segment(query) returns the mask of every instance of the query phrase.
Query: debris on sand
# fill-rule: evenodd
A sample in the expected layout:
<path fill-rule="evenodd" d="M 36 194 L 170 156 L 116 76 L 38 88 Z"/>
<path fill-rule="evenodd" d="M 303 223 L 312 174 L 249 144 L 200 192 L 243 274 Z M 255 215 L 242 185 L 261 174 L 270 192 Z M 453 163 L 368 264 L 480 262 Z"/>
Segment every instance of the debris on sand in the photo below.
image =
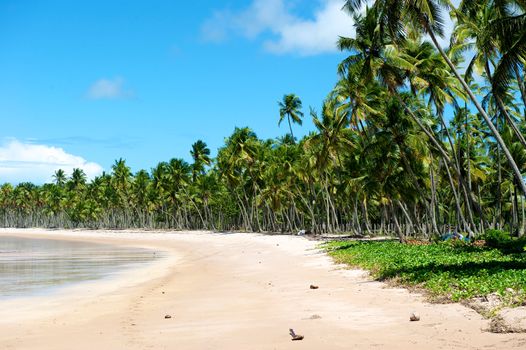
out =
<path fill-rule="evenodd" d="M 293 341 L 302 340 L 304 339 L 304 336 L 302 335 L 296 334 L 293 329 L 289 329 L 289 333 L 291 336 Z"/>
<path fill-rule="evenodd" d="M 410 321 L 419 321 L 420 319 L 420 315 L 418 313 L 414 312 L 413 311 L 410 315 Z"/>
<path fill-rule="evenodd" d="M 164 316 L 165 319 L 169 319 L 173 317 L 172 316 L 167 314 L 167 315 Z"/>
<path fill-rule="evenodd" d="M 318 289 L 319 287 L 319 286 L 311 284 L 310 287 L 310 289 Z"/>

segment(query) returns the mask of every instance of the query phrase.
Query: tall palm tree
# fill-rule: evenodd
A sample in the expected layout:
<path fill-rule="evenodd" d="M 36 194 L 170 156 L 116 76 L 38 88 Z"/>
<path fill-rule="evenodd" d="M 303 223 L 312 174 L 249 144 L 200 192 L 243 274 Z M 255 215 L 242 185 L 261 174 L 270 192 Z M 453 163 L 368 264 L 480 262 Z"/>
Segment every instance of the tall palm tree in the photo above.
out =
<path fill-rule="evenodd" d="M 471 79 L 474 67 L 484 72 L 490 84 L 493 97 L 499 110 L 504 116 L 507 122 L 518 139 L 525 148 L 526 146 L 526 140 L 517 126 L 505 105 L 504 101 L 506 92 L 494 76 L 496 62 L 499 52 L 506 52 L 500 46 L 504 44 L 495 33 L 494 25 L 502 16 L 491 5 L 491 0 L 487 1 L 469 5 L 462 3 L 458 10 L 453 12 L 457 20 L 457 25 L 453 34 L 453 41 L 461 44 L 464 50 L 468 48 L 475 49 L 475 54 L 469 63 L 465 74 L 467 79 Z"/>
<path fill-rule="evenodd" d="M 381 33 L 378 23 L 381 19 L 381 13 L 377 7 L 367 8 L 364 15 L 355 15 L 356 38 L 339 37 L 338 46 L 341 50 L 349 50 L 352 54 L 342 62 L 339 68 L 340 72 L 351 71 L 360 75 L 361 86 L 369 86 L 371 80 L 376 80 L 386 87 L 388 92 L 393 95 L 422 130 L 428 137 L 432 143 L 440 152 L 445 159 L 449 160 L 449 156 L 436 136 L 409 107 L 400 96 L 398 89 L 405 84 L 409 72 L 416 69 L 410 57 L 401 53 L 403 52 L 397 49 L 393 40 L 388 32 Z"/>
<path fill-rule="evenodd" d="M 198 175 L 202 175 L 204 173 L 205 167 L 211 165 L 210 151 L 206 143 L 201 140 L 197 140 L 192 146 L 190 153 L 193 159 L 192 170 L 192 178 L 195 183 Z"/>
<path fill-rule="evenodd" d="M 114 165 L 112 165 L 112 170 L 113 174 L 112 175 L 113 181 L 118 193 L 118 195 L 124 197 L 128 195 L 128 188 L 129 190 L 132 174 L 131 169 L 126 165 L 126 161 L 121 158 L 115 161 Z"/>
<path fill-rule="evenodd" d="M 381 35 L 390 35 L 395 43 L 405 40 L 404 22 L 408 22 L 413 28 L 419 28 L 428 35 L 468 95 L 471 101 L 486 123 L 503 151 L 511 167 L 522 192 L 526 197 L 526 187 L 521 172 L 497 129 L 469 86 L 455 65 L 439 43 L 437 36 L 443 37 L 443 22 L 442 18 L 444 9 L 450 8 L 449 0 L 424 0 L 420 1 L 408 0 L 376 0 L 373 6 L 378 10 L 378 25 Z M 516 29 L 520 34 L 508 51 L 504 53 L 497 69 L 498 80 L 501 87 L 506 81 L 506 72 L 515 67 L 521 58 L 526 57 L 526 30 L 524 24 L 524 16 L 520 15 L 517 19 L 508 17 L 504 24 L 495 26 L 496 32 L 501 38 L 506 37 L 506 33 L 514 36 L 510 28 Z M 349 13 L 354 14 L 365 4 L 367 0 L 346 0 L 344 7 Z M 497 2 L 492 1 L 489 5 L 501 9 L 501 4 L 507 1 Z M 473 0 L 467 0 L 469 4 L 477 3 Z"/>
<path fill-rule="evenodd" d="M 283 120 L 287 117 L 290 133 L 294 140 L 294 137 L 291 124 L 296 123 L 302 125 L 303 112 L 301 111 L 302 103 L 299 97 L 294 94 L 288 94 L 283 96 L 283 100 L 278 102 L 280 109 L 280 117 L 278 123 L 278 127 Z"/>
<path fill-rule="evenodd" d="M 349 123 L 349 109 L 339 105 L 335 99 L 327 99 L 323 104 L 321 121 L 318 117 L 315 111 L 311 110 L 312 120 L 318 131 L 317 135 L 312 135 L 305 143 L 305 147 L 310 148 L 314 148 L 315 157 L 314 162 L 319 176 L 325 199 L 326 219 L 326 225 L 329 230 L 338 225 L 336 211 L 333 196 L 331 193 L 331 188 L 337 180 L 331 176 L 335 169 L 342 166 L 342 157 L 344 152 L 352 148 L 354 145 L 349 135 L 352 132 L 347 127 Z"/>
<path fill-rule="evenodd" d="M 257 191 L 257 173 L 255 167 L 257 161 L 258 149 L 260 142 L 255 133 L 250 129 L 246 127 L 244 128 L 236 128 L 231 136 L 227 138 L 223 147 L 219 149 L 217 159 L 217 165 L 219 169 L 221 177 L 225 182 L 226 186 L 231 192 L 238 204 L 241 214 L 244 228 L 252 229 L 255 210 L 253 200 Z"/>

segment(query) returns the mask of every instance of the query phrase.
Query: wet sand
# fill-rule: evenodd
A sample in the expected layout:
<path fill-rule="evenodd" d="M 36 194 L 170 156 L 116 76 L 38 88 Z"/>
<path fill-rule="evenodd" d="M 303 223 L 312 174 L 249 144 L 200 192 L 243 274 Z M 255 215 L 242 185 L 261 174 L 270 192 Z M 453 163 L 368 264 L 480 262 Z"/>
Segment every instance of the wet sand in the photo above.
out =
<path fill-rule="evenodd" d="M 426 303 L 420 295 L 401 289 L 388 288 L 382 283 L 370 281 L 362 271 L 344 269 L 333 264 L 330 258 L 316 249 L 317 243 L 293 236 L 268 236 L 252 234 L 170 233 L 119 231 L 50 231 L 33 230 L 0 230 L 0 235 L 7 232 L 25 237 L 77 240 L 150 248 L 166 251 L 166 257 L 144 267 L 128 271 L 110 280 L 95 281 L 66 289 L 56 295 L 0 303 L 0 349 L 299 349 L 497 349 L 526 348 L 526 334 L 495 334 L 483 331 L 489 323 L 472 310 L 458 304 L 439 305 Z M 305 336 L 304 340 L 292 342 L 288 333 L 289 327 Z M 409 314 L 414 311 L 421 315 L 420 322 L 409 322 Z M 309 289 L 310 284 L 318 285 L 319 289 Z"/>

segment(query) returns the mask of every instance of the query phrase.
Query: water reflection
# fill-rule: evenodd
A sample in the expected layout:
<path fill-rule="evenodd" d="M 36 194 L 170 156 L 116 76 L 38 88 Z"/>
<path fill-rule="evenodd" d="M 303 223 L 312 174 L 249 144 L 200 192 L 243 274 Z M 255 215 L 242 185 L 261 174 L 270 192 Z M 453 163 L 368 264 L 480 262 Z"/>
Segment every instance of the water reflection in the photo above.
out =
<path fill-rule="evenodd" d="M 124 268 L 151 261 L 160 257 L 160 253 L 150 250 L 82 242 L 0 236 L 0 298 L 48 293 L 54 288 L 62 286 L 75 282 L 93 280 L 107 276 Z"/>

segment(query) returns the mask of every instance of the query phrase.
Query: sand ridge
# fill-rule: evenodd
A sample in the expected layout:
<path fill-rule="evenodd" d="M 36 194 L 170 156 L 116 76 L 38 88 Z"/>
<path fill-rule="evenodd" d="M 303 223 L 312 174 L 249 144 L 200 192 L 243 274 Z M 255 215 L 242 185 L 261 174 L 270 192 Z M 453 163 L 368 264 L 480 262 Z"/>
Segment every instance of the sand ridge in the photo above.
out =
<path fill-rule="evenodd" d="M 2 229 L 0 233 L 42 238 L 82 240 L 152 248 L 165 251 L 167 257 L 147 267 L 129 271 L 110 282 L 95 282 L 83 290 L 70 290 L 68 295 L 32 299 L 21 305 L 0 305 L 0 349 L 313 349 L 499 349 L 526 348 L 526 334 L 495 334 L 484 332 L 488 322 L 472 310 L 458 304 L 437 305 L 424 302 L 422 297 L 402 289 L 388 288 L 382 283 L 369 280 L 363 271 L 345 269 L 332 263 L 331 259 L 317 249 L 317 243 L 296 236 L 273 236 L 241 233 L 227 234 L 200 232 L 180 232 L 118 231 L 12 230 Z M 289 327 L 305 336 L 304 340 L 291 342 Z M 409 322 L 410 312 L 419 312 L 420 322 Z M 310 284 L 318 285 L 319 289 L 309 289 Z"/>

